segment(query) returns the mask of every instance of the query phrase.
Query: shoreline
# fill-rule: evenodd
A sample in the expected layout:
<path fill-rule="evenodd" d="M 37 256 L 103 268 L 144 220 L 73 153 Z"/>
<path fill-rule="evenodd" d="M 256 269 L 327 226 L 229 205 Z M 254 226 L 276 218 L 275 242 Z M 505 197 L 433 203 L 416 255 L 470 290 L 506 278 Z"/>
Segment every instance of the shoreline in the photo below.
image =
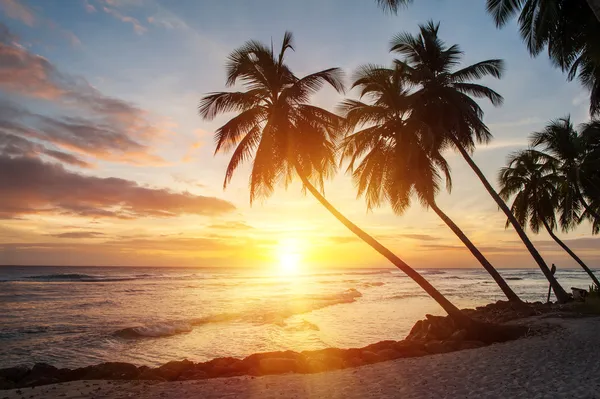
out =
<path fill-rule="evenodd" d="M 522 319 L 529 325 L 545 329 L 548 333 L 474 349 L 414 358 L 405 358 L 347 369 L 311 374 L 291 374 L 254 377 L 250 376 L 171 382 L 147 381 L 76 381 L 34 388 L 25 388 L 2 391 L 0 396 L 9 399 L 26 397 L 31 399 L 99 397 L 111 399 L 130 397 L 140 398 L 175 397 L 182 399 L 202 397 L 207 399 L 224 397 L 249 398 L 370 398 L 401 397 L 405 399 L 450 397 L 481 398 L 509 397 L 514 398 L 548 397 L 557 398 L 597 398 L 600 385 L 600 335 L 596 334 L 600 326 L 600 317 L 564 318 L 541 315 Z"/>
<path fill-rule="evenodd" d="M 292 350 L 275 352 L 255 353 L 243 359 L 229 357 L 213 359 L 207 362 L 195 363 L 188 360 L 172 361 L 157 367 L 137 366 L 131 363 L 109 362 L 73 369 L 64 368 L 60 369 L 46 363 L 37 363 L 31 369 L 23 366 L 0 369 L 0 389 L 4 390 L 69 382 L 83 380 L 149 380 L 162 382 L 171 381 L 201 380 L 225 377 L 252 376 L 293 373 L 308 374 L 351 368 L 404 358 L 412 358 L 484 347 L 493 342 L 482 342 L 482 337 L 470 337 L 465 330 L 458 328 L 449 317 L 427 315 L 424 320 L 417 321 L 406 338 L 399 341 L 382 341 L 360 348 L 341 349 L 335 348 L 297 352 Z M 504 300 L 474 309 L 463 310 L 474 319 L 489 323 L 501 324 L 533 316 L 570 309 L 562 305 L 550 305 L 539 303 L 530 303 L 527 307 L 517 306 Z M 519 335 L 531 335 L 533 331 L 527 331 L 523 328 Z M 516 336 L 501 340 L 519 338 Z"/>

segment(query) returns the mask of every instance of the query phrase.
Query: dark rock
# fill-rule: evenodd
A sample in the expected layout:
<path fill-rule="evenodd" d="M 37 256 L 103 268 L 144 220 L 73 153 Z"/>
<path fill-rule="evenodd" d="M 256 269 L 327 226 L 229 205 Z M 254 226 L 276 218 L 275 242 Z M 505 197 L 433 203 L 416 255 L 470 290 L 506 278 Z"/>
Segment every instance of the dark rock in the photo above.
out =
<path fill-rule="evenodd" d="M 166 379 L 159 374 L 158 369 L 155 369 L 147 368 L 145 369 L 140 371 L 140 373 L 137 379 L 140 380 L 150 380 L 163 381 L 167 381 Z"/>
<path fill-rule="evenodd" d="M 7 380 L 15 382 L 21 379 L 27 375 L 30 371 L 29 367 L 23 366 L 19 366 L 15 367 L 7 368 L 0 369 L 0 378 L 3 378 Z"/>
<path fill-rule="evenodd" d="M 374 363 L 379 362 L 383 360 L 378 354 L 370 351 L 361 351 L 361 357 L 365 362 L 366 363 Z"/>
<path fill-rule="evenodd" d="M 194 363 L 186 359 L 181 361 L 172 361 L 165 364 L 156 369 L 155 369 L 158 376 L 168 381 L 173 381 L 177 380 L 180 375 L 187 369 L 193 368 Z"/>
<path fill-rule="evenodd" d="M 361 357 L 353 357 L 349 358 L 344 359 L 344 368 L 354 367 L 358 367 L 367 364 Z"/>
<path fill-rule="evenodd" d="M 3 390 L 14 389 L 16 386 L 15 382 L 11 380 L 9 380 L 3 377 L 0 377 L 0 390 Z"/>
<path fill-rule="evenodd" d="M 187 369 L 180 374 L 178 378 L 178 380 L 199 380 L 209 378 L 209 377 L 208 373 L 200 369 L 194 368 L 190 368 L 192 369 Z"/>
<path fill-rule="evenodd" d="M 133 364 L 121 362 L 107 362 L 92 366 L 89 366 L 79 370 L 75 370 L 71 375 L 76 374 L 80 374 L 78 379 L 93 380 L 113 379 L 116 380 L 129 380 L 136 379 L 140 373 L 139 369 Z"/>
<path fill-rule="evenodd" d="M 197 365 L 197 368 L 205 371 L 210 377 L 220 377 L 242 375 L 247 373 L 250 368 L 248 363 L 244 363 L 241 359 L 230 357 L 220 358 L 214 359 L 208 362 Z"/>
<path fill-rule="evenodd" d="M 425 349 L 424 342 L 415 340 L 411 341 L 404 340 L 406 341 L 400 341 L 394 345 L 394 349 L 402 355 L 399 357 L 418 357 L 428 355 L 428 353 Z"/>
<path fill-rule="evenodd" d="M 386 348 L 388 349 L 383 349 L 377 352 L 377 355 L 383 359 L 384 360 L 393 360 L 402 357 L 402 353 L 399 352 L 394 349 L 390 348 Z"/>
<path fill-rule="evenodd" d="M 455 350 L 449 342 L 435 341 L 430 341 L 425 344 L 425 350 L 430 353 L 434 354 L 451 352 Z"/>
<path fill-rule="evenodd" d="M 280 374 L 294 372 L 298 372 L 300 368 L 300 365 L 297 359 L 283 358 L 267 358 L 259 360 L 259 368 L 262 374 Z"/>
<path fill-rule="evenodd" d="M 398 341 L 389 340 L 385 340 L 387 341 L 381 341 L 374 344 L 369 345 L 361 349 L 368 351 L 375 352 L 381 351 L 380 350 L 392 348 L 397 342 Z"/>
<path fill-rule="evenodd" d="M 32 375 L 33 374 L 52 374 L 57 372 L 59 369 L 55 367 L 46 363 L 36 363 L 31 370 Z"/>
<path fill-rule="evenodd" d="M 461 342 L 459 347 L 461 350 L 468 349 L 480 348 L 481 347 L 486 346 L 485 343 L 484 343 L 480 341 L 464 341 L 462 342 Z"/>
<path fill-rule="evenodd" d="M 462 329 L 460 330 L 456 330 L 449 338 L 450 340 L 457 341 L 462 341 L 466 338 L 468 334 L 466 330 Z"/>

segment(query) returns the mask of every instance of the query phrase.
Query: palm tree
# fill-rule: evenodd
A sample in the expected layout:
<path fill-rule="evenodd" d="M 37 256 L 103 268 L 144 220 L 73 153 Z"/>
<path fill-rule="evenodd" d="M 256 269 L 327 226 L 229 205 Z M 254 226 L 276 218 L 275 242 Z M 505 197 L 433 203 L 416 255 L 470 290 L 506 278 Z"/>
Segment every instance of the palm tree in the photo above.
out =
<path fill-rule="evenodd" d="M 559 209 L 564 198 L 561 188 L 564 184 L 563 176 L 558 172 L 559 168 L 556 160 L 535 150 L 526 150 L 511 155 L 508 160 L 508 166 L 501 169 L 499 176 L 499 182 L 502 188 L 500 194 L 505 200 L 509 200 L 514 195 L 514 200 L 511 208 L 516 218 L 523 227 L 529 224 L 531 230 L 538 234 L 542 225 L 549 234 L 588 274 L 596 286 L 600 288 L 600 283 L 593 273 L 581 259 L 561 240 L 555 235 L 554 230 L 557 226 L 555 214 Z M 563 230 L 567 227 L 563 225 Z"/>
<path fill-rule="evenodd" d="M 311 182 L 314 178 L 322 190 L 324 179 L 332 176 L 335 169 L 335 145 L 342 131 L 342 119 L 329 111 L 309 104 L 309 97 L 325 84 L 329 84 L 339 92 L 343 92 L 342 73 L 338 68 L 328 69 L 299 78 L 292 73 L 285 61 L 285 52 L 293 48 L 292 35 L 286 31 L 279 54 L 258 41 L 250 41 L 230 54 L 227 64 L 227 87 L 241 82 L 247 91 L 209 93 L 200 101 L 199 112 L 204 119 L 209 120 L 222 113 L 233 112 L 239 113 L 218 129 L 215 134 L 216 152 L 234 150 L 226 172 L 224 187 L 229 183 L 235 170 L 245 161 L 254 158 L 250 178 L 250 202 L 260 196 L 265 197 L 272 194 L 277 183 L 282 182 L 286 185 L 297 175 L 307 190 L 336 218 L 350 230 L 419 284 L 452 318 L 457 324 L 474 331 L 480 331 L 479 325 L 462 312 L 415 270 L 334 208 Z"/>
<path fill-rule="evenodd" d="M 459 152 L 478 177 L 488 192 L 506 215 L 521 239 L 552 286 L 559 302 L 569 301 L 569 296 L 554 277 L 543 259 L 507 206 L 488 181 L 485 176 L 470 156 L 475 147 L 475 143 L 488 143 L 492 136 L 489 130 L 482 120 L 483 111 L 472 97 L 488 99 L 495 106 L 500 106 L 504 98 L 488 87 L 471 82 L 489 76 L 500 78 L 503 70 L 503 61 L 498 59 L 486 60 L 455 70 L 460 63 L 462 53 L 458 45 L 446 46 L 438 35 L 439 25 L 431 22 L 420 26 L 420 34 L 415 36 L 408 33 L 399 34 L 392 41 L 391 51 L 403 56 L 402 60 L 395 60 L 397 67 L 406 73 L 408 80 L 416 87 L 416 91 L 412 94 L 415 106 L 413 112 L 418 119 L 426 122 L 433 136 L 445 144 L 452 146 Z"/>
<path fill-rule="evenodd" d="M 568 79 L 572 80 L 577 76 L 581 83 L 590 90 L 590 114 L 600 113 L 600 43 L 598 39 L 600 35 L 600 0 L 487 0 L 487 9 L 494 19 L 498 27 L 502 27 L 514 16 L 518 14 L 518 21 L 522 38 L 526 42 L 529 52 L 534 56 L 539 55 L 547 47 L 549 57 L 553 63 L 568 73 Z"/>
<path fill-rule="evenodd" d="M 598 173 L 600 160 L 598 150 L 592 147 L 592 140 L 598 140 L 593 133 L 595 123 L 584 125 L 582 130 L 587 134 L 579 133 L 574 127 L 569 116 L 550 122 L 542 131 L 533 133 L 531 137 L 532 146 L 540 148 L 553 158 L 558 166 L 563 183 L 561 189 L 563 199 L 561 209 L 561 225 L 567 230 L 580 222 L 579 213 L 582 206 L 588 217 L 594 222 L 600 221 L 600 216 L 589 203 L 585 193 L 598 195 L 600 191 L 595 187 L 599 177 Z"/>
<path fill-rule="evenodd" d="M 531 54 L 537 57 L 547 46 L 550 59 L 564 71 L 568 71 L 568 79 L 572 80 L 577 76 L 584 87 L 590 89 L 590 114 L 600 114 L 600 43 L 597 39 L 600 35 L 600 0 L 487 0 L 487 10 L 493 17 L 498 27 L 503 27 L 514 15 L 519 14 L 518 20 L 520 27 L 521 35 L 525 41 Z M 378 5 L 386 11 L 396 12 L 401 7 L 413 2 L 412 0 L 377 0 Z"/>
<path fill-rule="evenodd" d="M 401 70 L 368 65 L 359 69 L 352 88 L 359 87 L 361 98 L 366 96 L 372 99 L 371 104 L 355 100 L 346 100 L 341 104 L 350 130 L 361 129 L 345 139 L 343 144 L 344 155 L 350 159 L 348 170 L 353 172 L 353 177 L 358 188 L 358 195 L 365 195 L 369 210 L 387 200 L 397 214 L 403 213 L 410 205 L 412 194 L 416 196 L 424 207 L 433 209 L 436 213 L 459 238 L 492 277 L 510 301 L 521 302 L 519 298 L 493 266 L 460 229 L 439 207 L 434 198 L 439 189 L 441 177 L 440 171 L 444 174 L 448 191 L 451 186 L 450 169 L 439 148 L 428 143 L 428 130 L 426 126 L 411 115 L 412 97 L 405 86 L 404 77 Z"/>

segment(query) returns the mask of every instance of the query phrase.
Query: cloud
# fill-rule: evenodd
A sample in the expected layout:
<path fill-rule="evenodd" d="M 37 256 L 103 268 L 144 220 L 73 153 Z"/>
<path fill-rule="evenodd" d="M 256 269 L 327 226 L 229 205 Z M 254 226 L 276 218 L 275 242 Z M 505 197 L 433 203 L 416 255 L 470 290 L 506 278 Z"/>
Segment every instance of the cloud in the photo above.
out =
<path fill-rule="evenodd" d="M 31 158 L 0 156 L 0 218 L 14 218 L 22 215 L 42 213 L 63 214 L 90 217 L 107 217 L 127 219 L 146 217 L 172 217 L 184 214 L 209 215 L 218 215 L 230 212 L 235 209 L 233 204 L 218 198 L 194 195 L 187 193 L 176 193 L 168 190 L 143 187 L 132 181 L 118 178 L 101 178 L 69 172 L 60 165 L 43 162 L 39 159 Z"/>
<path fill-rule="evenodd" d="M 178 29 L 181 30 L 186 30 L 190 29 L 188 25 L 180 18 L 171 12 L 161 7 L 154 15 L 147 18 L 147 21 L 151 24 L 163 27 L 167 29 L 174 30 Z"/>
<path fill-rule="evenodd" d="M 44 146 L 21 137 L 4 132 L 5 127 L 2 125 L 2 121 L 0 118 L 0 155 L 28 157 L 44 155 L 64 163 L 84 168 L 90 168 L 94 166 L 74 155 L 54 150 L 48 149 Z"/>
<path fill-rule="evenodd" d="M 29 8 L 22 4 L 17 0 L 0 0 L 0 5 L 8 17 L 13 19 L 18 20 L 25 24 L 29 26 L 33 26 L 35 22 L 35 18 L 33 12 Z"/>
<path fill-rule="evenodd" d="M 408 238 L 416 240 L 427 241 L 436 241 L 440 240 L 440 238 L 425 234 L 398 234 L 397 236 L 399 237 Z"/>
<path fill-rule="evenodd" d="M 105 234 L 100 232 L 90 231 L 75 231 L 71 232 L 68 232 L 55 234 L 51 234 L 51 236 L 59 238 L 73 238 L 78 239 L 93 238 L 97 238 L 105 236 Z"/>
<path fill-rule="evenodd" d="M 171 176 L 175 182 L 180 183 L 186 184 L 192 186 L 198 187 L 199 188 L 203 188 L 207 186 L 194 179 L 186 178 L 183 176 L 178 174 L 172 173 Z"/>
<path fill-rule="evenodd" d="M 235 221 L 229 221 L 224 223 L 218 224 L 209 225 L 208 228 L 213 229 L 220 229 L 241 230 L 246 230 L 253 229 L 253 227 L 243 222 Z"/>
<path fill-rule="evenodd" d="M 84 7 L 86 11 L 86 12 L 90 13 L 94 13 L 97 11 L 94 5 L 90 4 L 88 0 L 83 0 Z"/>
<path fill-rule="evenodd" d="M 133 27 L 135 32 L 140 35 L 146 32 L 147 28 L 142 25 L 137 19 L 129 16 L 124 15 L 115 9 L 110 7 L 105 7 L 102 8 L 104 12 L 125 23 L 130 23 Z"/>
<path fill-rule="evenodd" d="M 168 121 L 154 117 L 144 110 L 129 102 L 102 94 L 99 90 L 90 85 L 85 79 L 62 73 L 45 58 L 31 53 L 8 40 L 10 34 L 7 30 L 2 36 L 4 40 L 0 41 L 0 89 L 22 96 L 50 101 L 55 105 L 67 107 L 73 116 L 65 117 L 40 115 L 6 102 L 0 102 L 0 122 L 8 133 L 49 142 L 63 149 L 93 156 L 112 161 L 134 163 L 165 164 L 161 158 L 150 153 L 150 148 L 141 142 L 154 140 L 172 133 Z M 73 108 L 83 111 L 86 117 L 77 115 Z"/>

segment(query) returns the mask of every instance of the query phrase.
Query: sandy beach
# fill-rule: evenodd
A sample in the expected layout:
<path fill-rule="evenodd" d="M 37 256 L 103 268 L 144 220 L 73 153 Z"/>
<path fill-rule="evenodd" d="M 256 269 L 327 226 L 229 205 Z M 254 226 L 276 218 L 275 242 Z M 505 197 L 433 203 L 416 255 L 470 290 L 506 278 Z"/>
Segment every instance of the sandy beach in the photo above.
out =
<path fill-rule="evenodd" d="M 600 317 L 584 318 L 547 318 L 529 319 L 529 323 L 554 325 L 556 329 L 546 334 L 480 348 L 417 358 L 407 358 L 350 369 L 306 375 L 301 374 L 255 377 L 250 376 L 179 382 L 105 381 L 81 381 L 0 392 L 0 398 L 179 398 L 383 398 L 387 397 L 414 398 L 600 398 L 600 334 Z"/>

